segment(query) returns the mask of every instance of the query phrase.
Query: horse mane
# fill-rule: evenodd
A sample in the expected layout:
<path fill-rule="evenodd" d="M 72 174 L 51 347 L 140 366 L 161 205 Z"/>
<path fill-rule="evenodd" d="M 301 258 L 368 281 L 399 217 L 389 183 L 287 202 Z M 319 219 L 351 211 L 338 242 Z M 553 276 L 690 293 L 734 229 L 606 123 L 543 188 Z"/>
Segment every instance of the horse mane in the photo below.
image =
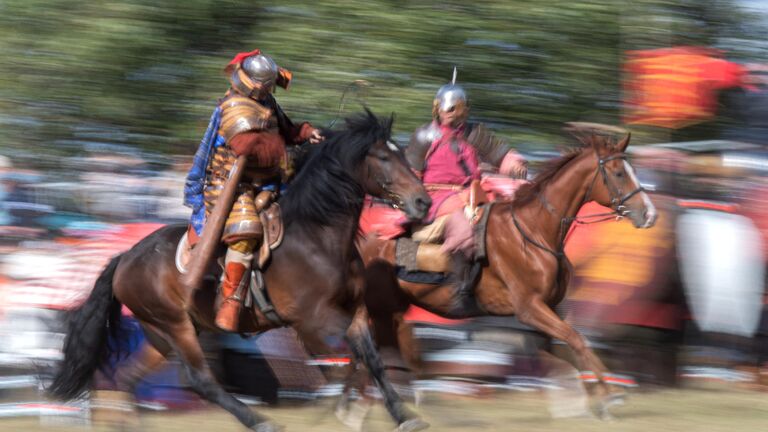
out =
<path fill-rule="evenodd" d="M 550 183 L 556 174 L 567 164 L 586 151 L 596 146 L 612 146 L 613 142 L 609 137 L 603 134 L 592 131 L 589 133 L 582 133 L 576 130 L 570 130 L 579 141 L 578 145 L 567 150 L 559 157 L 546 162 L 540 171 L 531 182 L 523 185 L 517 190 L 513 199 L 512 203 L 516 205 L 524 205 L 529 203 L 537 197 L 545 186 Z"/>
<path fill-rule="evenodd" d="M 346 217 L 355 217 L 362 207 L 365 192 L 353 174 L 360 166 L 374 143 L 381 140 L 389 140 L 391 132 L 392 117 L 381 120 L 366 108 L 365 112 L 346 118 L 344 129 L 324 132 L 326 138 L 322 143 L 310 146 L 309 154 L 301 165 L 297 175 L 279 201 L 286 227 L 293 223 L 327 226 L 339 223 Z"/>

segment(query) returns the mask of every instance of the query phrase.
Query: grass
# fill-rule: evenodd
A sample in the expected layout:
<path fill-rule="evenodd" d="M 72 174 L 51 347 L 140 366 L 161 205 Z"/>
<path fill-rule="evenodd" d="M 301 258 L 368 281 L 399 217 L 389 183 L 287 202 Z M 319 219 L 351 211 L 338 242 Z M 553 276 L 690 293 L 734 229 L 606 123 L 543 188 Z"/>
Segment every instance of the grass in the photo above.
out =
<path fill-rule="evenodd" d="M 748 432 L 765 430 L 768 423 L 768 395 L 760 392 L 721 390 L 692 390 L 673 389 L 645 393 L 637 392 L 631 394 L 625 405 L 612 409 L 617 420 L 606 422 L 585 418 L 552 420 L 547 410 L 546 400 L 540 393 L 505 393 L 483 398 L 474 398 L 429 394 L 419 410 L 423 418 L 431 424 L 430 431 L 511 431 L 544 432 L 608 431 L 613 432 Z M 175 432 L 237 431 L 244 430 L 232 417 L 220 409 L 212 408 L 195 412 L 155 413 L 143 413 L 140 431 Z M 259 411 L 285 427 L 287 432 L 313 431 L 322 432 L 349 430 L 333 417 L 330 399 L 316 404 L 270 408 L 261 407 Z M 81 431 L 87 428 L 62 425 L 43 425 L 38 419 L 0 419 L 0 431 L 22 431 L 26 432 L 55 430 L 60 432 Z M 395 428 L 381 404 L 376 404 L 364 428 L 369 432 L 389 431 Z M 111 430 L 103 426 L 88 429 L 94 431 Z"/>

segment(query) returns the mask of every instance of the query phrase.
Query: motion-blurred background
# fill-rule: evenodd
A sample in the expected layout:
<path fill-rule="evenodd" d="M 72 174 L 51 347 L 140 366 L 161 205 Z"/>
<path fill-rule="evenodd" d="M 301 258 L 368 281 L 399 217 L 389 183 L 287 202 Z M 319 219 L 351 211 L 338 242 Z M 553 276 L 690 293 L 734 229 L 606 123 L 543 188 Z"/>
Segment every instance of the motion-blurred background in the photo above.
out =
<path fill-rule="evenodd" d="M 765 290 L 768 237 L 768 3 L 761 0 L 417 1 L 131 1 L 4 0 L 0 6 L 0 282 L 0 416 L 67 414 L 64 408 L 32 403 L 60 356 L 62 312 L 84 299 L 105 262 L 162 224 L 187 220 L 189 213 L 181 204 L 184 177 L 217 100 L 229 86 L 221 70 L 235 53 L 259 48 L 295 74 L 290 91 L 278 90 L 277 99 L 292 118 L 325 126 L 367 104 L 375 113 L 396 113 L 395 133 L 403 144 L 413 129 L 428 120 L 435 91 L 449 80 L 453 65 L 470 97 L 472 120 L 485 122 L 531 160 L 531 171 L 569 142 L 560 129 L 567 120 L 622 125 L 633 132 L 633 162 L 662 215 L 652 230 L 635 231 L 625 222 L 579 227 L 570 237 L 567 251 L 577 270 L 569 295 L 559 312 L 586 334 L 625 387 L 645 389 L 718 385 L 730 390 L 764 391 L 768 385 L 768 319 Z M 415 309 L 409 315 L 422 342 L 426 370 L 414 379 L 419 390 L 479 396 L 499 391 L 564 389 L 548 399 L 552 416 L 578 415 L 581 379 L 558 375 L 541 351 L 568 358 L 560 346 L 506 318 L 449 322 Z M 230 389 L 265 402 L 317 398 L 337 391 L 288 330 L 257 337 L 209 337 L 211 360 Z M 199 406 L 173 364 L 139 388 L 138 398 L 156 410 Z"/>

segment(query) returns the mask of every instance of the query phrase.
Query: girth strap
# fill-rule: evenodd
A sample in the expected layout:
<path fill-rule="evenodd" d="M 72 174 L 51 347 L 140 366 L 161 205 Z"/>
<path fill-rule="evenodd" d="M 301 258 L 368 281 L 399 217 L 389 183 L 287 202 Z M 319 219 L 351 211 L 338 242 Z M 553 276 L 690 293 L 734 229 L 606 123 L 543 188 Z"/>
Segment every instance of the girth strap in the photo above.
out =
<path fill-rule="evenodd" d="M 250 296 L 256 304 L 262 314 L 270 321 L 274 324 L 282 327 L 287 325 L 280 317 L 269 299 L 262 272 L 257 269 L 251 270 Z M 250 302 L 246 301 L 246 307 L 250 307 Z"/>

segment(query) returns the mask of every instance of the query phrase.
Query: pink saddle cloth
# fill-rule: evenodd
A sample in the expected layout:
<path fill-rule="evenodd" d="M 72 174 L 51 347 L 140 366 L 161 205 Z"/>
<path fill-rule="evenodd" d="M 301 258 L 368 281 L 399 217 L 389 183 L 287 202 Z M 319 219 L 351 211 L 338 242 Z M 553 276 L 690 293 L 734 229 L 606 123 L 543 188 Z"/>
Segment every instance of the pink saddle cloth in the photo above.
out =
<path fill-rule="evenodd" d="M 394 239 L 404 234 L 406 230 L 405 226 L 407 219 L 403 212 L 388 205 L 380 202 L 375 202 L 368 196 L 365 200 L 362 212 L 360 218 L 360 230 L 366 236 L 373 234 L 382 239 Z"/>
<path fill-rule="evenodd" d="M 407 219 L 403 212 L 384 203 L 375 201 L 369 196 L 365 200 L 360 219 L 360 230 L 365 235 L 375 235 L 381 239 L 393 239 L 402 236 L 406 231 Z M 528 181 L 498 175 L 490 174 L 483 176 L 481 183 L 482 188 L 488 195 L 489 201 L 508 200 L 513 198 L 516 191 Z"/>
<path fill-rule="evenodd" d="M 488 194 L 490 201 L 503 200 L 509 200 L 513 198 L 516 192 L 520 187 L 528 182 L 527 180 L 519 179 L 513 179 L 505 176 L 494 174 L 483 175 L 481 182 L 482 189 Z"/>

